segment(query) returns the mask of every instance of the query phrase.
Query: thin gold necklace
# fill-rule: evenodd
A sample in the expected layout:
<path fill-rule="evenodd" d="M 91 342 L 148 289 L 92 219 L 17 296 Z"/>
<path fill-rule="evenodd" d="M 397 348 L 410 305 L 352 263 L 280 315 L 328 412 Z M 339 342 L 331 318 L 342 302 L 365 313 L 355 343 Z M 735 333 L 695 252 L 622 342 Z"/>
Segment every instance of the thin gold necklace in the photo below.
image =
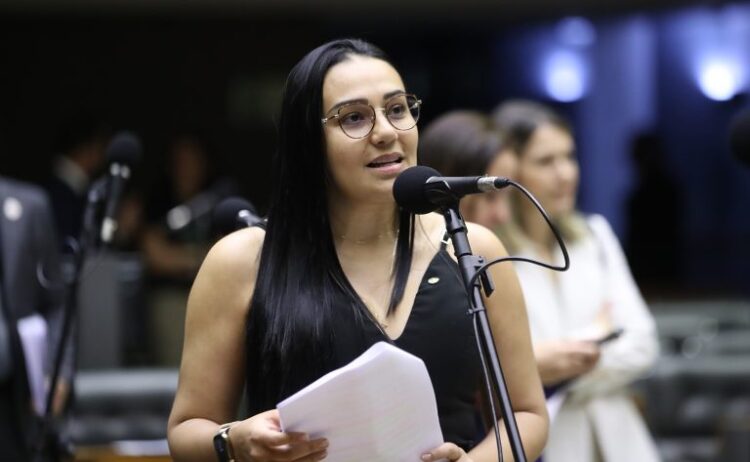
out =
<path fill-rule="evenodd" d="M 381 238 L 388 237 L 393 238 L 397 243 L 399 234 L 398 228 L 395 233 L 391 232 L 385 232 L 377 234 L 367 240 L 350 238 L 345 235 L 336 235 L 339 239 L 359 245 L 369 245 L 381 240 Z"/>
<path fill-rule="evenodd" d="M 371 311 L 372 317 L 376 324 L 385 336 L 389 335 L 385 331 L 388 327 L 387 319 L 388 313 L 388 307 L 385 311 L 385 315 L 378 313 L 376 314 L 375 309 L 379 306 L 376 303 Z M 365 241 L 347 238 L 345 235 L 337 235 L 338 238 L 345 241 L 350 242 L 356 245 L 369 245 L 384 236 L 385 236 L 391 233 L 382 233 L 375 235 L 375 239 Z M 395 233 L 391 235 L 394 239 L 393 249 L 391 259 L 391 268 L 395 267 L 395 261 L 397 253 L 400 231 L 398 228 Z"/>

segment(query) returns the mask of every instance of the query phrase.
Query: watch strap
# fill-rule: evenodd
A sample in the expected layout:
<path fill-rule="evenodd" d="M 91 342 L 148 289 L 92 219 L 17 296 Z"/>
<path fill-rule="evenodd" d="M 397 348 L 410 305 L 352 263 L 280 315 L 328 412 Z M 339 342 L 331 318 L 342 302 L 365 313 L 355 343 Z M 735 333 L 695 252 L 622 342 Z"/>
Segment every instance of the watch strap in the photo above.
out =
<path fill-rule="evenodd" d="M 228 423 L 221 425 L 216 433 L 215 433 L 213 441 L 216 454 L 219 462 L 234 462 L 234 457 L 229 436 L 229 432 L 234 422 L 232 423 Z"/>

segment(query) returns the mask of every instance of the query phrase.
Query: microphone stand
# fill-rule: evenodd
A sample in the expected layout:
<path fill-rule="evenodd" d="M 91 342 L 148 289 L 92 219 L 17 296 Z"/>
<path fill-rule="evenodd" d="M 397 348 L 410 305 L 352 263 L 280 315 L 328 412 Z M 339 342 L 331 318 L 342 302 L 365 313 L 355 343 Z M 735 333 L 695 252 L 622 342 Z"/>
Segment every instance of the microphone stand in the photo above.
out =
<path fill-rule="evenodd" d="M 62 446 L 56 437 L 57 432 L 53 406 L 54 400 L 63 362 L 74 320 L 80 276 L 87 252 L 90 247 L 96 248 L 99 243 L 98 234 L 98 216 L 101 206 L 106 199 L 109 185 L 106 176 L 97 180 L 89 189 L 87 206 L 84 213 L 82 230 L 78 241 L 70 238 L 73 261 L 70 273 L 64 272 L 64 281 L 65 297 L 63 307 L 63 316 L 62 331 L 56 346 L 52 373 L 49 380 L 49 389 L 47 395 L 44 414 L 40 427 L 36 446 L 34 450 L 34 461 L 39 462 L 45 461 L 45 455 L 49 455 L 53 461 L 61 460 Z"/>
<path fill-rule="evenodd" d="M 478 345 L 480 357 L 489 359 L 482 362 L 485 376 L 491 379 L 501 407 L 501 413 L 507 432 L 513 457 L 516 462 L 526 462 L 526 457 L 513 411 L 509 394 L 497 353 L 481 293 L 482 288 L 488 297 L 494 290 L 493 282 L 485 270 L 471 287 L 469 285 L 485 262 L 483 257 L 473 255 L 467 236 L 466 224 L 458 211 L 458 198 L 453 198 L 440 208 L 446 223 L 446 230 L 450 237 L 468 295 L 471 307 L 467 314 L 473 316 L 473 322 L 481 328 L 477 330 L 478 336 Z M 502 449 L 498 440 L 498 450 Z"/>

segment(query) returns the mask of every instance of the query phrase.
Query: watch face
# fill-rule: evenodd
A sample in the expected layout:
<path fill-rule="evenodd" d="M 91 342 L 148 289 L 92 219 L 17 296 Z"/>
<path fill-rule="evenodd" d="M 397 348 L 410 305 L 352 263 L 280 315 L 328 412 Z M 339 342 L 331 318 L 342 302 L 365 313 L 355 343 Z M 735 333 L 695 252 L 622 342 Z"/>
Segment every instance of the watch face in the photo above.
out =
<path fill-rule="evenodd" d="M 226 430 L 222 430 L 213 437 L 214 448 L 220 462 L 229 462 L 228 451 L 228 444 L 226 438 Z"/>

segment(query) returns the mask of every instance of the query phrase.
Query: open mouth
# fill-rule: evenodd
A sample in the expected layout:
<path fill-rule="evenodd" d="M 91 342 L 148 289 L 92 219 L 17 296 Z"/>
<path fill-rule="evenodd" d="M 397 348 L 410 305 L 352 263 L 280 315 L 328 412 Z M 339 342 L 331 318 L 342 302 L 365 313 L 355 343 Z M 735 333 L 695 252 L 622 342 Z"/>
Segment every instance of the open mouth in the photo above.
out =
<path fill-rule="evenodd" d="M 385 155 L 379 157 L 375 159 L 371 162 L 367 164 L 367 167 L 374 168 L 380 168 L 399 164 L 403 161 L 403 157 L 399 155 Z"/>

